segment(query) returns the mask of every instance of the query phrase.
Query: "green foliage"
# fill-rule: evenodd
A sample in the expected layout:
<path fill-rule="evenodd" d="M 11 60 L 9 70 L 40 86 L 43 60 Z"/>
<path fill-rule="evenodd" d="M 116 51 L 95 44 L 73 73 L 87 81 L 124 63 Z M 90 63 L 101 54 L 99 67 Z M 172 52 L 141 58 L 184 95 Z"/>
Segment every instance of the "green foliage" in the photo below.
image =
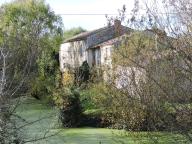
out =
<path fill-rule="evenodd" d="M 85 111 L 90 110 L 97 108 L 95 102 L 93 100 L 93 96 L 95 96 L 95 92 L 94 94 L 91 88 L 87 88 L 83 90 L 81 90 L 80 97 L 81 102 L 83 110 Z"/>
<path fill-rule="evenodd" d="M 16 0 L 12 2 L 5 4 L 0 7 L 1 12 L 0 15 L 0 33 L 5 34 L 8 40 L 6 45 L 14 52 L 13 55 L 15 55 L 14 60 L 14 67 L 13 72 L 16 77 L 22 78 L 26 72 L 28 76 L 25 80 L 25 85 L 27 89 L 34 97 L 38 98 L 42 98 L 46 96 L 50 96 L 54 88 L 59 85 L 58 80 L 60 76 L 59 72 L 58 53 L 59 47 L 62 41 L 63 34 L 62 29 L 62 24 L 61 17 L 55 15 L 48 5 L 45 4 L 43 0 Z M 0 37 L 0 41 L 5 38 L 3 35 Z"/>
<path fill-rule="evenodd" d="M 65 88 L 66 87 L 70 88 L 74 86 L 74 74 L 70 71 L 65 71 L 62 75 L 62 84 Z"/>
<path fill-rule="evenodd" d="M 182 111 L 174 108 L 175 109 L 169 107 L 169 109 L 165 106 L 168 101 L 171 106 L 175 103 L 186 103 L 190 102 L 191 94 L 191 83 L 187 72 L 181 67 L 184 63 L 181 57 L 177 55 L 177 53 L 172 50 L 170 44 L 173 39 L 166 38 L 167 36 L 155 38 L 156 34 L 155 32 L 141 31 L 136 31 L 126 36 L 121 45 L 113 51 L 113 73 L 109 75 L 109 83 L 95 84 L 95 91 L 98 93 L 95 99 L 98 105 L 105 108 L 107 114 L 106 115 L 111 121 L 114 127 L 129 130 L 181 130 L 190 130 L 190 121 L 189 123 L 190 115 L 189 109 L 185 108 Z M 170 113 L 170 111 L 175 111 L 175 113 Z M 181 127 L 177 127 L 178 123 Z M 121 84 L 121 87 L 117 86 Z"/>
<path fill-rule="evenodd" d="M 81 86 L 81 84 L 86 83 L 84 84 L 88 83 L 88 81 L 90 78 L 90 68 L 87 62 L 88 61 L 84 61 L 81 66 L 75 69 L 74 81 L 75 83 L 74 84 L 78 86 Z"/>
<path fill-rule="evenodd" d="M 98 83 L 100 84 L 95 84 L 93 87 L 93 91 L 95 91 L 95 93 L 92 92 L 93 101 L 97 104 L 96 105 L 103 109 L 103 116 L 108 122 L 112 124 L 112 127 L 117 128 L 125 129 L 130 130 L 138 130 L 142 127 L 142 123 L 144 122 L 146 114 L 145 109 L 145 107 L 136 99 L 132 101 L 125 101 L 126 97 L 126 94 L 122 94 L 121 91 L 111 85 L 109 85 L 105 83 Z"/>
<path fill-rule="evenodd" d="M 80 27 L 76 27 L 78 28 L 72 28 L 68 30 L 64 31 L 64 40 L 66 40 L 74 36 L 83 32 L 86 32 L 86 30 Z"/>
<path fill-rule="evenodd" d="M 81 96 L 77 90 L 73 90 L 66 88 L 63 89 L 60 89 L 55 91 L 53 95 L 54 100 L 56 104 L 60 109 L 60 119 L 64 127 L 75 127 L 79 125 L 80 123 L 81 118 L 82 110 L 79 97 Z"/>
<path fill-rule="evenodd" d="M 59 132 L 59 133 L 52 137 L 48 137 L 47 139 L 43 139 L 35 142 L 35 144 L 39 143 L 56 144 L 64 144 L 62 143 L 71 144 L 71 143 L 78 144 L 99 144 L 99 142 L 106 144 L 115 144 L 121 142 L 127 144 L 153 144 L 157 143 L 164 144 L 172 144 L 176 143 L 183 144 L 190 144 L 190 141 L 187 141 L 185 137 L 176 133 L 168 132 L 127 132 L 120 130 L 109 129 L 103 128 L 86 128 L 88 127 L 80 128 L 74 128 L 60 129 L 57 118 L 58 109 L 56 109 L 46 105 L 41 101 L 31 98 L 22 99 L 22 103 L 16 110 L 18 116 L 26 120 L 26 122 L 34 121 L 42 117 L 42 120 L 31 125 L 28 125 L 21 130 L 24 135 L 24 140 L 34 139 L 36 138 L 40 138 L 49 130 L 51 134 Z M 17 126 L 21 126 L 27 124 L 24 122 L 17 121 Z"/>
<path fill-rule="evenodd" d="M 107 99 L 103 93 L 103 88 L 104 84 L 100 83 L 97 84 L 89 83 L 88 87 L 87 87 L 81 91 L 81 93 L 80 98 L 82 107 L 84 112 L 83 113 L 82 122 L 82 126 L 97 127 L 106 127 L 111 126 L 111 121 L 110 116 L 108 112 L 108 109 L 106 109 L 106 99 Z"/>
<path fill-rule="evenodd" d="M 49 102 L 52 98 L 52 96 L 54 89 L 60 87 L 60 83 L 61 79 L 58 62 L 54 58 L 50 53 L 45 54 L 45 52 L 43 52 L 41 57 L 37 60 L 38 68 L 38 74 L 31 82 L 31 92 L 32 96 L 33 96 L 37 98 L 43 98 L 48 100 Z"/>
<path fill-rule="evenodd" d="M 95 106 L 93 107 L 97 108 L 101 108 L 105 109 L 107 102 L 111 103 L 110 102 L 110 98 L 109 100 L 106 95 L 108 93 L 104 93 L 107 92 L 109 90 L 106 86 L 105 83 L 100 82 L 100 83 L 95 84 L 91 84 L 87 90 L 86 89 L 86 94 L 88 94 L 91 100 L 91 104 L 92 102 Z"/>

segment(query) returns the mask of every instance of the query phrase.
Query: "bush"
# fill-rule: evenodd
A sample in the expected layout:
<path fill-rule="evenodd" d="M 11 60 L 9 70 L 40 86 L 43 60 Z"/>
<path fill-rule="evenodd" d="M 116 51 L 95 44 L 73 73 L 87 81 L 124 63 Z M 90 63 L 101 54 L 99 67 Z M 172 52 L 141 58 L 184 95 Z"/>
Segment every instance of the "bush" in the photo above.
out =
<path fill-rule="evenodd" d="M 60 111 L 60 116 L 59 116 L 62 123 L 64 127 L 75 127 L 80 125 L 81 116 L 82 112 L 82 110 L 79 97 L 80 95 L 78 91 L 69 89 L 70 88 L 64 88 L 66 89 L 56 90 L 58 91 L 54 93 L 53 97 L 56 104 L 59 107 Z"/>
<path fill-rule="evenodd" d="M 163 129 L 165 124 L 166 123 L 162 123 L 162 120 L 167 113 L 166 113 L 164 109 L 157 109 L 151 105 L 153 103 L 146 103 L 142 101 L 142 100 L 135 96 L 135 97 L 130 95 L 121 89 L 117 89 L 117 88 L 107 84 L 103 83 L 100 83 L 93 85 L 91 89 L 92 95 L 92 99 L 96 105 L 96 106 L 101 108 L 104 109 L 105 114 L 101 116 L 110 123 L 113 128 L 131 130 L 137 131 L 142 130 L 156 130 L 156 128 Z"/>
<path fill-rule="evenodd" d="M 90 68 L 87 62 L 88 61 L 84 61 L 80 67 L 76 68 L 75 69 L 75 74 L 74 72 L 75 80 L 74 78 L 75 82 L 74 80 L 76 86 L 81 86 L 82 83 L 87 83 L 90 77 Z"/>
<path fill-rule="evenodd" d="M 111 126 L 111 124 L 107 118 L 106 120 L 106 115 L 105 111 L 104 113 L 102 109 L 91 109 L 93 110 L 88 110 L 83 113 L 83 116 L 81 122 L 81 126 L 92 127 L 98 127 L 100 128 L 107 127 Z"/>
<path fill-rule="evenodd" d="M 63 86 L 68 87 L 72 87 L 74 84 L 74 75 L 69 71 L 67 71 L 63 73 L 62 82 Z"/>

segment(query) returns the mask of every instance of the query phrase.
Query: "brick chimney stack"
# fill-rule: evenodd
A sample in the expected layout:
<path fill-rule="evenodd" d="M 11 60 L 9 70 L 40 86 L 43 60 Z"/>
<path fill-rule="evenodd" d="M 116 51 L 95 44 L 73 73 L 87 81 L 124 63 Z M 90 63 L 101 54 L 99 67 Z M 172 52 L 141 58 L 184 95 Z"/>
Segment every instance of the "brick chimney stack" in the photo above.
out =
<path fill-rule="evenodd" d="M 115 19 L 114 22 L 115 31 L 115 35 L 118 36 L 120 35 L 122 30 L 120 29 L 122 29 L 121 25 L 121 21 L 117 19 Z"/>

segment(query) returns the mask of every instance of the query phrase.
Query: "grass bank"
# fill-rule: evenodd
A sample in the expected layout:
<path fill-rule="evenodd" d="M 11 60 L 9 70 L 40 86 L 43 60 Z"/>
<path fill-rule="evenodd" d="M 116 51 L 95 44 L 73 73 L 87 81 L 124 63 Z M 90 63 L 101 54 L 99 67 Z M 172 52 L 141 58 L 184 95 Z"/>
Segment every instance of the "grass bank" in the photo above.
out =
<path fill-rule="evenodd" d="M 22 100 L 22 104 L 17 108 L 16 112 L 18 116 L 24 120 L 20 121 L 22 120 L 17 121 L 17 127 L 20 127 L 22 137 L 24 137 L 26 141 L 32 141 L 28 143 L 43 144 L 150 144 L 154 143 L 165 144 L 174 144 L 178 143 L 187 143 L 183 137 L 179 135 L 165 132 L 149 132 L 151 133 L 143 132 L 125 132 L 120 130 L 116 130 L 101 128 L 73 128 L 65 129 L 61 128 L 58 119 L 58 111 L 56 108 L 52 108 L 48 106 L 40 101 L 33 99 L 26 98 Z M 48 138 L 37 141 L 33 141 L 33 139 L 40 139 L 48 136 Z"/>

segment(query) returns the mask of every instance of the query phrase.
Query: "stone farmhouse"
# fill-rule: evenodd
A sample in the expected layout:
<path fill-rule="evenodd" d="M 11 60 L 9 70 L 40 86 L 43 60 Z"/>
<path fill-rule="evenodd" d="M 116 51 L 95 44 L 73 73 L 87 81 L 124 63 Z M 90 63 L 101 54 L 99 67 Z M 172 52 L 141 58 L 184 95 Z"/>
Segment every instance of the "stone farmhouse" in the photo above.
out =
<path fill-rule="evenodd" d="M 115 20 L 113 25 L 101 28 L 91 31 L 81 33 L 67 40 L 61 45 L 59 55 L 60 53 L 60 68 L 61 72 L 65 72 L 68 68 L 73 68 L 81 66 L 84 61 L 87 61 L 90 67 L 97 67 L 105 65 L 111 66 L 112 64 L 111 63 L 112 49 L 117 46 L 120 42 L 120 37 L 123 37 L 123 35 L 131 31 L 131 29 L 127 27 L 123 26 L 119 20 Z"/>

